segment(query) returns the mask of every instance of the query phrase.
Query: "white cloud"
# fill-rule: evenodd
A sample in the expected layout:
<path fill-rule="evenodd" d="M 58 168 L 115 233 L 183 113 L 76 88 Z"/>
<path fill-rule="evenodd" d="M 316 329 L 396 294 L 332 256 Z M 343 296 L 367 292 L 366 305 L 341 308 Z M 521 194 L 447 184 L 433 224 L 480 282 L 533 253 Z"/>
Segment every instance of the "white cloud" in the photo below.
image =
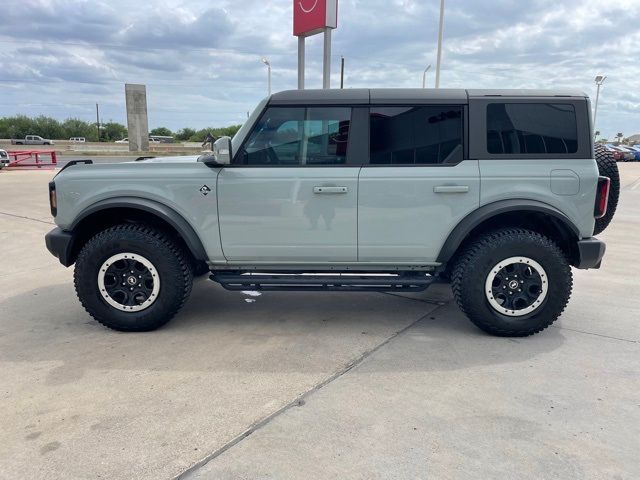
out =
<path fill-rule="evenodd" d="M 198 127 L 239 122 L 266 92 L 266 68 L 259 62 L 262 55 L 271 58 L 275 90 L 296 87 L 296 41 L 291 32 L 291 1 L 225 0 L 159 0 L 142 3 L 125 0 L 4 0 L 0 28 L 0 115 L 20 113 L 93 118 L 91 105 L 99 101 L 105 118 L 124 121 L 124 82 L 147 83 L 151 126 Z M 608 75 L 598 112 L 598 129 L 611 138 L 618 130 L 628 134 L 640 132 L 640 65 L 636 57 L 640 49 L 640 1 L 552 0 L 497 0 L 485 2 L 463 0 L 447 3 L 442 81 L 444 87 L 546 88 L 569 87 L 595 95 L 594 75 L 601 72 Z M 346 57 L 346 87 L 419 87 L 424 67 L 431 62 L 430 83 L 434 77 L 439 0 L 340 0 L 339 28 L 334 32 L 333 63 L 333 85 L 337 85 L 340 54 Z M 321 83 L 321 37 L 308 38 L 307 84 L 318 88 Z"/>

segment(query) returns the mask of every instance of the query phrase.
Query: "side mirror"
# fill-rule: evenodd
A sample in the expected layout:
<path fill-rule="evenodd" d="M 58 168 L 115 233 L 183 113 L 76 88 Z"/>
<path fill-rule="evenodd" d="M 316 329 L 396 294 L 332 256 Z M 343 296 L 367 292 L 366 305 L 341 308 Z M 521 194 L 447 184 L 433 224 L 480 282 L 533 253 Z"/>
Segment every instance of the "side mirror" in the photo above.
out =
<path fill-rule="evenodd" d="M 216 140 L 213 146 L 213 154 L 216 159 L 217 163 L 221 165 L 227 165 L 231 163 L 231 148 L 232 150 L 231 142 L 231 138 L 227 136 L 220 138 Z"/>
<path fill-rule="evenodd" d="M 210 166 L 219 166 L 228 165 L 231 163 L 232 153 L 231 138 L 227 136 L 226 137 L 222 137 L 215 141 L 213 145 L 213 151 L 212 155 L 203 155 L 198 160 Z"/>

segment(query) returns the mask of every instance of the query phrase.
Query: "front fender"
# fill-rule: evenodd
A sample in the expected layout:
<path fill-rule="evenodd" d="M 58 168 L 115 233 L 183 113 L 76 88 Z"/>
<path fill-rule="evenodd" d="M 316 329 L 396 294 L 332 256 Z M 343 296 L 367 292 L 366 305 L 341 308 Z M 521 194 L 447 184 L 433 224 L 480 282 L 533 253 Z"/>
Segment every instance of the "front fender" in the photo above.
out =
<path fill-rule="evenodd" d="M 127 196 L 109 198 L 97 202 L 84 209 L 71 223 L 66 230 L 73 232 L 87 218 L 101 211 L 117 208 L 125 208 L 137 210 L 149 213 L 165 221 L 175 229 L 184 241 L 193 256 L 196 260 L 203 261 L 207 261 L 207 255 L 201 240 L 195 231 L 191 226 L 181 215 L 171 208 L 159 202 L 143 198 Z"/>

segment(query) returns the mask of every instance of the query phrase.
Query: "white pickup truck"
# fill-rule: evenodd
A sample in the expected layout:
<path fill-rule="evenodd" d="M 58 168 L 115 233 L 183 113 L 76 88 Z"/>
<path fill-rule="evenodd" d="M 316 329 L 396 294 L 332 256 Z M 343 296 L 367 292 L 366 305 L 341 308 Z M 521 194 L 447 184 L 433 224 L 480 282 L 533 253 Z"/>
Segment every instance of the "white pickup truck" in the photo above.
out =
<path fill-rule="evenodd" d="M 11 142 L 12 145 L 53 145 L 54 141 L 49 139 L 45 139 L 40 136 L 36 135 L 28 135 L 23 139 L 12 139 Z"/>

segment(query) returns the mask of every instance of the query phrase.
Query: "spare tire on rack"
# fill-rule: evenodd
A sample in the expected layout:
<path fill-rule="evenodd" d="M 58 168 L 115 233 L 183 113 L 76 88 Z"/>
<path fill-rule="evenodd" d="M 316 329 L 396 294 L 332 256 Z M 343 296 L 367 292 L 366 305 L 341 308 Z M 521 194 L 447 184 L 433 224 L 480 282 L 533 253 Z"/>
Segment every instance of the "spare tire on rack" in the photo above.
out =
<path fill-rule="evenodd" d="M 594 236 L 605 230 L 613 218 L 618 204 L 620 189 L 620 181 L 618 167 L 613 155 L 600 144 L 594 146 L 595 157 L 600 175 L 610 178 L 610 187 L 607 211 L 603 217 L 596 220 L 594 231 Z"/>

